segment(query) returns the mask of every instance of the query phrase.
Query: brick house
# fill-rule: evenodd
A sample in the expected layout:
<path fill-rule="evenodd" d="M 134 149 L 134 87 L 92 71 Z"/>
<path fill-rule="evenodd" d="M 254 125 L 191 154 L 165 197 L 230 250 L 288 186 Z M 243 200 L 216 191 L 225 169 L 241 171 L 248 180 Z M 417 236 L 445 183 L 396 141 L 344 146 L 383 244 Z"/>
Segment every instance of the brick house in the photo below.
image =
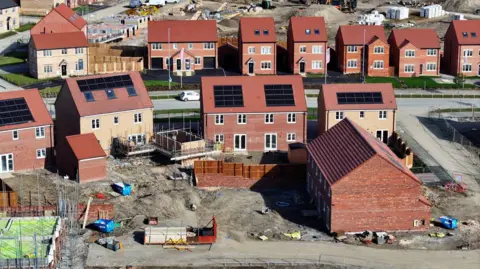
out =
<path fill-rule="evenodd" d="M 29 71 L 32 76 L 39 79 L 58 77 L 77 76 L 86 75 L 88 72 L 88 41 L 86 36 L 87 24 L 85 20 L 79 16 L 71 9 L 63 3 L 54 9 L 31 29 L 31 37 L 28 48 L 29 54 Z"/>
<path fill-rule="evenodd" d="M 440 72 L 440 41 L 435 29 L 423 28 L 414 29 L 413 27 L 408 29 L 394 29 L 389 36 L 388 42 L 390 45 L 390 50 L 391 64 L 395 66 L 395 74 L 401 77 L 432 76 L 439 76 Z"/>
<path fill-rule="evenodd" d="M 276 57 L 277 53 L 275 25 L 273 18 L 269 17 L 260 18 L 246 17 L 241 17 L 239 25 L 238 38 L 239 70 L 243 75 L 268 74 L 276 74 Z"/>
<path fill-rule="evenodd" d="M 54 139 L 53 136 L 53 122 L 42 98 L 36 89 L 29 90 L 2 92 L 0 94 L 0 173 L 15 172 L 34 169 L 45 168 L 52 164 Z"/>
<path fill-rule="evenodd" d="M 381 141 L 387 143 L 392 134 L 396 129 L 396 117 L 397 105 L 392 84 L 388 83 L 376 83 L 372 84 L 327 84 L 323 85 L 318 98 L 318 135 L 321 135 L 346 118 L 354 122 Z"/>
<path fill-rule="evenodd" d="M 389 71 L 390 59 L 389 55 L 390 51 L 389 47 L 383 26 L 363 25 L 343 25 L 339 27 L 336 36 L 336 48 L 338 67 L 343 74 L 362 73 L 362 64 L 366 76 L 389 76 Z M 365 46 L 365 54 L 362 53 Z"/>
<path fill-rule="evenodd" d="M 218 65 L 217 46 L 218 39 L 217 36 L 216 20 L 162 20 L 160 21 L 150 21 L 148 27 L 148 49 L 149 61 L 148 63 L 149 69 L 153 69 L 168 70 L 168 59 L 171 58 L 173 63 L 171 70 L 178 74 L 182 71 L 186 74 L 192 73 L 196 70 L 209 69 L 216 69 Z M 182 61 L 182 50 L 184 60 Z"/>
<path fill-rule="evenodd" d="M 21 11 L 22 15 L 39 15 L 43 16 L 50 12 L 53 9 L 63 4 L 71 8 L 75 8 L 81 5 L 87 4 L 91 4 L 92 1 L 82 0 L 21 0 Z"/>
<path fill-rule="evenodd" d="M 98 142 L 96 136 L 92 133 L 86 133 L 84 134 L 68 136 L 66 138 L 66 142 L 56 148 L 57 161 L 57 165 L 60 175 L 66 175 L 80 183 L 101 180 L 106 177 L 106 154 Z"/>
<path fill-rule="evenodd" d="M 232 77 L 202 77 L 201 84 L 201 124 L 205 139 L 223 145 L 223 151 L 246 152 L 250 151 L 254 152 L 273 151 L 288 151 L 288 144 L 296 142 L 306 143 L 307 109 L 302 79 L 300 76 L 260 76 L 256 77 L 240 76 Z"/>
<path fill-rule="evenodd" d="M 374 231 L 393 231 L 428 230 L 430 221 L 431 204 L 422 194 L 422 183 L 395 155 L 387 146 L 379 141 L 352 121 L 346 118 L 325 133 L 315 139 L 307 145 L 307 190 L 314 201 L 321 218 L 321 226 L 329 232 L 358 232 L 367 230 Z"/>
<path fill-rule="evenodd" d="M 289 68 L 295 74 L 300 74 L 304 75 L 308 73 L 324 74 L 326 67 L 326 61 L 327 35 L 324 18 L 322 17 L 291 17 L 287 34 L 287 44 Z"/>
<path fill-rule="evenodd" d="M 480 76 L 480 20 L 453 20 L 451 23 L 444 37 L 444 57 L 443 57 L 446 70 L 445 71 L 454 76 L 462 74 L 468 77 L 475 76 Z"/>
<path fill-rule="evenodd" d="M 0 1 L 0 34 L 3 33 L 14 30 L 20 26 L 19 11 L 20 8 L 16 2 L 12 0 L 4 0 Z"/>
<path fill-rule="evenodd" d="M 74 78 L 67 78 L 59 93 L 55 102 L 56 118 L 57 145 L 62 146 L 68 136 L 89 133 L 94 133 L 102 148 L 108 154 L 113 153 L 121 144 L 133 147 L 147 144 L 153 136 L 153 105 L 139 73 L 135 72 L 121 74 L 109 75 L 98 75 Z"/>

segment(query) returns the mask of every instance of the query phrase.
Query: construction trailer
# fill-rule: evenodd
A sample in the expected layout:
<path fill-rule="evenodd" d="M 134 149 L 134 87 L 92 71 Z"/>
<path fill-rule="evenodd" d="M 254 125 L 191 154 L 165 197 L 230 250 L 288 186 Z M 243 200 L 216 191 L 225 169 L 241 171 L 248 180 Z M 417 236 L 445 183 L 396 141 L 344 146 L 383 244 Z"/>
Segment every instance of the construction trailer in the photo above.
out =
<path fill-rule="evenodd" d="M 217 234 L 217 225 L 214 215 L 209 223 L 203 227 L 196 228 L 194 227 L 149 227 L 145 228 L 144 239 L 144 245 L 153 245 L 174 246 L 203 245 L 211 245 L 216 242 Z"/>

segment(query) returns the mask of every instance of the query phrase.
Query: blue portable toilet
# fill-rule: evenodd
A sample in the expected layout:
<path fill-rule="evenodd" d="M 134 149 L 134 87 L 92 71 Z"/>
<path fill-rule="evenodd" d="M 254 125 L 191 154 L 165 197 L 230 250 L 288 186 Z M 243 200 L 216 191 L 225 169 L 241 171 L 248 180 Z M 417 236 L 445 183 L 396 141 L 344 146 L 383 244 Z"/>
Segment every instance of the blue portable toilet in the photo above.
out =
<path fill-rule="evenodd" d="M 114 229 L 114 220 L 100 219 L 94 222 L 94 226 L 101 232 L 105 233 L 109 233 L 113 231 Z"/>
<path fill-rule="evenodd" d="M 443 227 L 447 229 L 456 229 L 458 226 L 458 220 L 455 218 L 454 218 L 447 216 L 441 216 L 443 217 L 439 217 L 438 219 L 442 226 Z"/>
<path fill-rule="evenodd" d="M 124 183 L 116 183 L 113 185 L 113 189 L 117 192 L 124 196 L 132 195 L 131 194 L 132 190 L 132 186 L 130 184 Z"/>

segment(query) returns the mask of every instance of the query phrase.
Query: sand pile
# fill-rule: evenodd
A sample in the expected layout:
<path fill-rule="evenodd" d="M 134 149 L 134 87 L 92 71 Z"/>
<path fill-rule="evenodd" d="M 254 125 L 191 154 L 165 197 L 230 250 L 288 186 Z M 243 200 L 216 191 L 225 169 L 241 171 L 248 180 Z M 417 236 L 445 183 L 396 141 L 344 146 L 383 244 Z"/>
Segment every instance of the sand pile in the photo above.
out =
<path fill-rule="evenodd" d="M 480 9 L 480 1 L 478 0 L 447 0 L 443 5 L 444 9 L 448 11 L 462 12 L 466 12 L 473 13 L 475 10 Z"/>

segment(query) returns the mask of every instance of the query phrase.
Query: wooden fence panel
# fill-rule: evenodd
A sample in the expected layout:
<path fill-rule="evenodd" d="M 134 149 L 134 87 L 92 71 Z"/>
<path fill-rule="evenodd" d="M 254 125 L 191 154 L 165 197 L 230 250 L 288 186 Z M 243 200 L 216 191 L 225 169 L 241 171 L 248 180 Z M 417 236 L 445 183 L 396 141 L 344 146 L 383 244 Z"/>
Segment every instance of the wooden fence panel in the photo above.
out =
<path fill-rule="evenodd" d="M 17 204 L 18 196 L 17 198 L 17 193 L 12 191 L 7 191 L 9 192 L 0 192 L 0 207 L 15 207 L 19 204 Z"/>

